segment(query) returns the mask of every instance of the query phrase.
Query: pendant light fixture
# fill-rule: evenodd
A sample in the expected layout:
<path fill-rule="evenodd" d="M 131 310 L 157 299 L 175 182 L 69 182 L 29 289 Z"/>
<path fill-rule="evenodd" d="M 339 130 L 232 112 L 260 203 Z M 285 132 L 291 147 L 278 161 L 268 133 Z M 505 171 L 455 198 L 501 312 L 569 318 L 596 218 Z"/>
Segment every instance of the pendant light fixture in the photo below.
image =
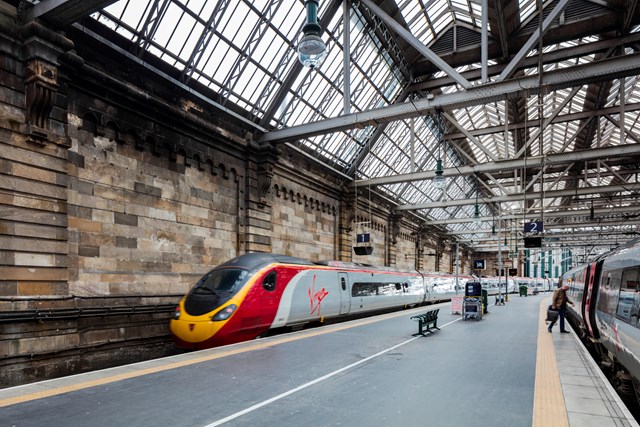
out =
<path fill-rule="evenodd" d="M 437 132 L 438 144 L 437 148 L 438 152 L 436 163 L 436 167 L 435 174 L 434 178 L 432 179 L 432 183 L 434 187 L 441 190 L 445 187 L 446 183 L 446 179 L 443 175 L 443 169 L 440 151 L 442 142 L 442 130 L 441 123 L 442 117 L 439 111 L 436 117 L 437 121 Z"/>
<path fill-rule="evenodd" d="M 319 67 L 327 56 L 327 49 L 325 44 L 320 37 L 322 30 L 318 22 L 318 0 L 305 0 L 306 14 L 306 22 L 303 28 L 304 35 L 301 40 L 297 48 L 299 60 L 303 65 L 313 69 Z"/>

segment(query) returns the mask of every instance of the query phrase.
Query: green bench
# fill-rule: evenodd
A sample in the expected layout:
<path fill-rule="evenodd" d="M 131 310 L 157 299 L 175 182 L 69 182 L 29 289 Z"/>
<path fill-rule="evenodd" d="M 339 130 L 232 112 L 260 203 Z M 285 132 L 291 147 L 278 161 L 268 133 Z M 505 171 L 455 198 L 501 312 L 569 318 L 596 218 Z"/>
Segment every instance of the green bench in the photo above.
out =
<path fill-rule="evenodd" d="M 412 335 L 415 336 L 420 335 L 425 336 L 425 332 L 435 332 L 431 329 L 441 330 L 437 326 L 438 315 L 439 309 L 434 309 L 436 310 L 431 310 L 423 314 L 413 316 L 409 319 L 418 321 L 419 330 L 418 333 Z"/>

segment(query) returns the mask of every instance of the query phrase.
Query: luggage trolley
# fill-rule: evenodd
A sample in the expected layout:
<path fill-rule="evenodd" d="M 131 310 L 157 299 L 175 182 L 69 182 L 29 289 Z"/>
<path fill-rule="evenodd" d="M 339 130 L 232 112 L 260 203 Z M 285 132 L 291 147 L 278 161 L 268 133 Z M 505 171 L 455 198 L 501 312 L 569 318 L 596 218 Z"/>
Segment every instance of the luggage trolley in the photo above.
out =
<path fill-rule="evenodd" d="M 483 312 L 482 307 L 482 287 L 480 282 L 467 282 L 465 286 L 465 294 L 463 306 L 463 320 L 474 318 L 481 321 Z"/>

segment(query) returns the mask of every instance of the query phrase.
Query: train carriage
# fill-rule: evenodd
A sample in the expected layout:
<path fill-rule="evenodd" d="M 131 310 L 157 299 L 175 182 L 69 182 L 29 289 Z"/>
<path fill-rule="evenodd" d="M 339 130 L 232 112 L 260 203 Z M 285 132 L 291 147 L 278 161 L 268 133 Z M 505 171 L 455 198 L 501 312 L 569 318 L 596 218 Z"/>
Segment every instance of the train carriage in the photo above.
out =
<path fill-rule="evenodd" d="M 602 365 L 606 367 L 614 385 L 625 399 L 636 401 L 640 374 L 640 330 L 638 322 L 640 307 L 640 239 L 636 239 L 600 256 L 589 264 L 577 267 L 565 273 L 560 280 L 560 285 L 569 284 L 568 296 L 576 303 L 574 307 L 568 307 L 567 316 L 570 321 L 579 332 Z"/>

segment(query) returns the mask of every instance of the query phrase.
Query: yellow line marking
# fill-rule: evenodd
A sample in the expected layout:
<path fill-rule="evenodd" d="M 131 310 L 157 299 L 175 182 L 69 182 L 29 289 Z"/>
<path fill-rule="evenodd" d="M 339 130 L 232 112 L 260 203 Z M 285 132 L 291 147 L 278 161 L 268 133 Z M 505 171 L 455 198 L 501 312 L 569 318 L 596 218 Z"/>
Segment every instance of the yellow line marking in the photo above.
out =
<path fill-rule="evenodd" d="M 556 355 L 553 343 L 552 334 L 548 333 L 545 321 L 548 302 L 546 298 L 540 303 L 540 308 L 537 347 L 536 370 L 534 396 L 533 416 L 532 427 L 564 427 L 569 425 L 567 415 L 560 378 L 556 361 Z"/>
<path fill-rule="evenodd" d="M 374 317 L 325 326 L 321 328 L 310 330 L 306 330 L 284 336 L 262 340 L 258 340 L 255 344 L 247 346 L 247 342 L 237 344 L 227 348 L 223 347 L 200 351 L 196 353 L 176 356 L 181 358 L 192 355 L 193 357 L 175 362 L 171 362 L 158 366 L 118 374 L 66 386 L 56 387 L 51 389 L 8 398 L 0 400 L 0 408 L 3 407 L 71 392 L 155 373 L 169 370 L 247 352 L 254 351 L 290 342 L 361 326 L 401 316 L 410 315 L 415 311 L 424 311 L 426 306 L 414 309 L 401 311 Z M 144 363 L 158 363 L 161 359 L 155 359 Z M 70 377 L 64 377 L 56 380 L 64 381 Z M 194 356 L 199 353 L 208 353 L 202 356 Z M 98 371 L 86 374 L 96 374 Z"/>

